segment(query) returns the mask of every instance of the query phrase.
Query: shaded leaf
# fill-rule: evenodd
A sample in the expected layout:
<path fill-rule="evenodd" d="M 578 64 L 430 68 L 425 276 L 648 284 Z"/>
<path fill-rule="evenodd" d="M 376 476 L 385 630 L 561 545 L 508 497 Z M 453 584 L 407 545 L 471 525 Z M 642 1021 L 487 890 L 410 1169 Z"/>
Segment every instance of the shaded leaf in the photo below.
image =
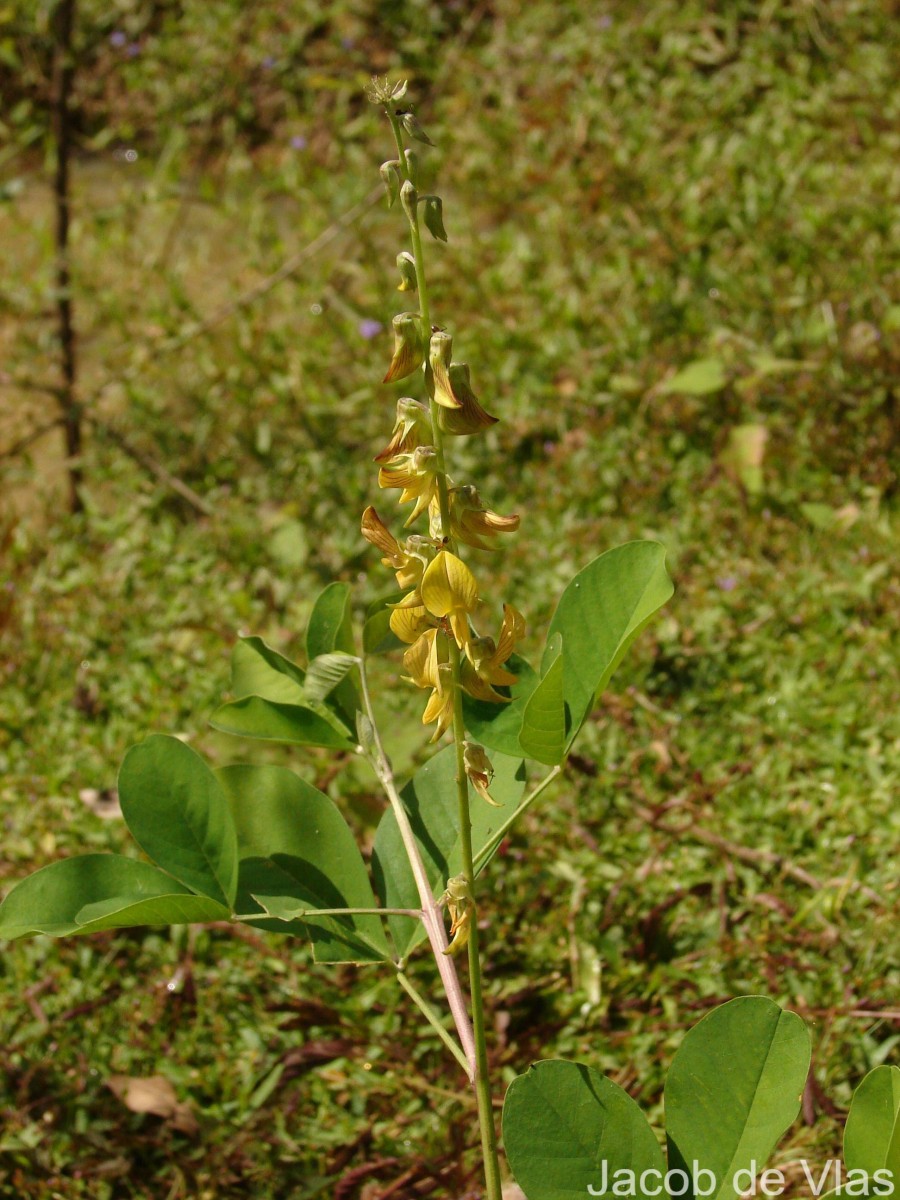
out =
<path fill-rule="evenodd" d="M 352 655 L 356 654 L 353 632 L 350 587 L 347 583 L 335 582 L 328 585 L 317 598 L 308 623 L 306 638 L 307 657 L 310 663 L 321 656 L 337 652 Z M 361 706 L 357 688 L 353 679 L 345 679 L 335 689 L 331 699 L 334 706 L 344 721 L 351 729 L 354 725 L 356 712 Z"/>
<path fill-rule="evenodd" d="M 312 701 L 322 701 L 337 687 L 358 662 L 357 657 L 341 652 L 321 654 L 310 662 L 306 673 L 305 690 L 308 699 Z"/>
<path fill-rule="evenodd" d="M 541 678 L 526 660 L 515 654 L 505 663 L 505 669 L 517 676 L 518 682 L 509 689 L 512 700 L 508 705 L 476 700 L 464 694 L 463 701 L 466 728 L 475 740 L 492 750 L 514 757 L 520 757 L 523 753 L 519 740 L 525 711 L 529 700 Z"/>
<path fill-rule="evenodd" d="M 237 905 L 241 914 L 263 912 L 265 908 L 373 908 L 377 905 L 358 846 L 341 813 L 329 798 L 286 768 L 273 766 L 232 766 L 218 772 L 233 813 L 241 862 Z M 317 961 L 376 961 L 388 957 L 388 947 L 379 916 L 355 916 L 343 918 L 253 921 L 253 925 L 282 933 L 292 933 L 311 939 Z M 259 904 L 253 897 L 260 896 L 266 904 Z"/>
<path fill-rule="evenodd" d="M 249 696 L 220 706 L 208 721 L 213 728 L 233 735 L 298 745 L 318 746 L 335 749 L 353 749 L 355 742 L 343 722 L 323 705 L 274 703 L 257 696 Z"/>

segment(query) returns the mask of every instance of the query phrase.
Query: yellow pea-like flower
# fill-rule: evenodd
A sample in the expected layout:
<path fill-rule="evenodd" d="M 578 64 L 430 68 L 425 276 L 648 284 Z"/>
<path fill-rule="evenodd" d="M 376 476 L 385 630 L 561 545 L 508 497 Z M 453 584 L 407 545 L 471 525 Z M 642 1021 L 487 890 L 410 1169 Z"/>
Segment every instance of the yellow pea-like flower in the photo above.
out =
<path fill-rule="evenodd" d="M 459 647 L 466 646 L 470 638 L 468 615 L 475 610 L 478 600 L 478 591 L 475 577 L 462 560 L 449 551 L 440 551 L 425 570 L 420 587 L 422 602 L 431 614 L 440 619 L 446 618 Z"/>

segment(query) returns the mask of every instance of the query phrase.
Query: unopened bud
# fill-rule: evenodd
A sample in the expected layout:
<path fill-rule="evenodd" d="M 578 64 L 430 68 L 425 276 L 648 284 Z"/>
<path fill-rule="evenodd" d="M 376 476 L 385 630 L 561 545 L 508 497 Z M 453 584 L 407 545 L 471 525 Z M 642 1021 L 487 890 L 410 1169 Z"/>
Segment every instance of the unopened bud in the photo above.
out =
<path fill-rule="evenodd" d="M 455 409 L 461 406 L 454 396 L 449 376 L 452 352 L 452 336 L 445 332 L 439 331 L 432 334 L 429 346 L 429 362 L 434 376 L 434 399 L 440 406 Z"/>
<path fill-rule="evenodd" d="M 415 220 L 418 195 L 415 186 L 408 180 L 401 185 L 400 192 L 401 205 L 410 220 Z"/>
<path fill-rule="evenodd" d="M 389 208 L 393 206 L 400 193 L 400 181 L 399 160 L 389 160 L 381 165 L 380 174 L 385 187 L 388 199 Z"/>
<path fill-rule="evenodd" d="M 408 175 L 414 185 L 418 185 L 418 171 L 419 161 L 417 152 L 411 148 L 407 148 L 404 152 L 404 156 L 407 164 Z"/>
<path fill-rule="evenodd" d="M 421 323 L 417 314 L 411 313 L 401 313 L 394 317 L 392 323 L 394 335 L 394 350 L 391 363 L 383 382 L 388 383 L 401 379 L 409 375 L 421 365 L 424 359 L 424 341 L 421 331 Z"/>
<path fill-rule="evenodd" d="M 434 144 L 423 129 L 418 120 L 412 112 L 408 111 L 403 113 L 396 113 L 400 119 L 404 129 L 411 137 L 427 145 L 433 146 Z"/>
<path fill-rule="evenodd" d="M 435 239 L 447 242 L 447 235 L 443 223 L 441 198 L 433 195 L 423 197 L 423 209 L 424 223 Z"/>
<path fill-rule="evenodd" d="M 412 254 L 406 250 L 397 255 L 396 263 L 402 279 L 397 290 L 404 291 L 417 291 L 417 277 L 415 260 Z"/>

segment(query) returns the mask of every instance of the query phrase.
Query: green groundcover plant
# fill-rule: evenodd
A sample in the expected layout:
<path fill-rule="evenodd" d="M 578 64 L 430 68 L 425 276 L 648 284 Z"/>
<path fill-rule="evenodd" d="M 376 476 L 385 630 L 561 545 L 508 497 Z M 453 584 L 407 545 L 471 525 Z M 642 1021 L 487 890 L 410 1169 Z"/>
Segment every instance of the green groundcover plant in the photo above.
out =
<path fill-rule="evenodd" d="M 245 738 L 358 752 L 369 762 L 387 801 L 368 867 L 343 816 L 330 798 L 285 767 L 240 765 L 214 770 L 176 737 L 151 735 L 127 753 L 118 777 L 122 815 L 145 858 L 96 853 L 53 863 L 15 886 L 0 907 L 0 937 L 63 936 L 131 926 L 231 920 L 308 941 L 316 962 L 375 964 L 392 971 L 451 1054 L 477 1097 L 486 1198 L 500 1200 L 502 1178 L 486 1050 L 478 912 L 488 886 L 481 878 L 505 836 L 560 775 L 573 743 L 630 644 L 673 593 L 660 544 L 638 540 L 602 553 L 578 572 L 561 595 L 536 668 L 517 654 L 526 618 L 512 603 L 492 605 L 464 556 L 518 530 L 520 517 L 492 512 L 473 483 L 451 479 L 447 465 L 454 439 L 480 436 L 498 421 L 477 398 L 468 364 L 454 360 L 452 333 L 436 323 L 426 276 L 425 236 L 446 241 L 441 197 L 420 193 L 416 144 L 431 144 L 406 100 L 406 85 L 374 81 L 370 96 L 387 114 L 397 153 L 380 168 L 390 205 L 403 211 L 410 242 L 398 255 L 399 291 L 417 297 L 417 307 L 393 318 L 394 351 L 383 383 L 414 381 L 417 397 L 400 396 L 388 442 L 376 456 L 379 486 L 410 508 L 400 537 L 372 506 L 362 514 L 362 533 L 395 577 L 396 591 L 370 608 L 360 635 L 354 630 L 348 585 L 333 582 L 317 599 L 306 631 L 307 665 L 301 668 L 255 637 L 241 638 L 234 651 L 231 698 L 211 718 L 214 728 Z M 811 1052 L 803 1021 L 764 997 L 741 997 L 711 1012 L 687 1035 L 672 1064 L 665 1087 L 667 1157 L 636 1103 L 589 1064 L 552 1060 L 535 1063 L 509 1086 L 503 1110 L 503 1144 L 509 1168 L 529 1200 L 560 1200 L 594 1194 L 734 1197 L 747 1189 L 798 1110 Z M 891 1195 L 900 1159 L 900 1069 L 879 1066 L 855 1096 L 845 1138 L 848 1194 Z M 384 749 L 366 668 L 369 657 L 402 649 L 404 678 L 427 694 L 422 720 L 445 745 L 402 785 Z M 424 996 L 406 973 L 409 956 L 426 941 L 434 958 L 442 992 Z"/>

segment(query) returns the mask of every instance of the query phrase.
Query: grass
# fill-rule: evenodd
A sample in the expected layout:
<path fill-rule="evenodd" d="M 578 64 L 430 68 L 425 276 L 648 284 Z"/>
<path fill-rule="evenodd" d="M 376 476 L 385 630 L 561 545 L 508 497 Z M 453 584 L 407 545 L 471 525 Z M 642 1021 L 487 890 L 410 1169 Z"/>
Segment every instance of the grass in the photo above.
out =
<path fill-rule="evenodd" d="M 896 874 L 900 688 L 897 669 L 898 227 L 896 32 L 888 6 L 870 1 L 672 6 L 658 1 L 584 14 L 576 5 L 454 10 L 397 5 L 382 19 L 333 4 L 316 27 L 305 13 L 217 6 L 179 17 L 147 5 L 123 17 L 140 54 L 120 55 L 105 13 L 84 7 L 97 62 L 81 87 L 83 158 L 76 171 L 77 306 L 84 385 L 95 412 L 208 499 L 203 518 L 96 431 L 87 449 L 88 514 L 68 520 L 54 509 L 49 448 L 0 464 L 17 509 L 6 517 L 1 601 L 0 787 L 4 808 L 3 884 L 66 853 L 126 848 L 123 825 L 96 817 L 80 795 L 111 787 L 124 750 L 149 730 L 179 732 L 219 764 L 249 752 L 205 725 L 227 684 L 229 644 L 243 630 L 301 656 L 306 617 L 317 591 L 333 577 L 354 581 L 359 609 L 388 586 L 356 530 L 376 491 L 370 457 L 386 438 L 394 399 L 381 386 L 388 336 L 363 337 L 361 321 L 390 323 L 396 226 L 378 203 L 291 278 L 175 349 L 184 327 L 253 286 L 369 192 L 389 145 L 360 91 L 369 69 L 412 71 L 420 116 L 439 148 L 423 153 L 423 170 L 439 174 L 450 244 L 431 253 L 438 321 L 449 323 L 481 397 L 503 424 L 454 460 L 500 512 L 522 512 L 523 531 L 491 560 L 492 597 L 513 600 L 539 632 L 573 569 L 616 542 L 651 535 L 666 543 L 677 595 L 617 674 L 566 775 L 491 867 L 487 976 L 498 1078 L 511 1078 L 537 1056 L 577 1056 L 608 1071 L 658 1117 L 662 1074 L 684 1030 L 719 999 L 763 991 L 808 1018 L 816 1047 L 811 1106 L 778 1152 L 779 1163 L 833 1156 L 852 1087 L 872 1065 L 897 1061 Z M 262 1197 L 372 1194 L 461 1196 L 472 1183 L 473 1112 L 436 1037 L 418 1038 L 407 998 L 373 971 L 317 969 L 299 946 L 212 929 L 11 944 L 0 962 L 0 1189 L 21 1197 Z M 0 301 L 13 329 L 4 372 L 34 380 L 49 376 L 47 208 L 25 118 L 7 123 L 7 173 L 24 181 L 0 210 L 15 269 L 3 279 Z M 252 758 L 288 762 L 343 804 L 365 844 L 378 813 L 375 789 L 358 765 L 253 746 Z M 104 1083 L 110 1075 L 165 1075 L 201 1121 L 195 1138 L 125 1109 Z M 396 764 L 406 770 L 424 754 L 413 698 L 394 688 L 396 663 L 382 665 Z M 729 442 L 737 426 L 766 428 L 761 481 Z M 712 361 L 713 391 L 666 383 L 696 361 Z M 26 395 L 4 385 L 0 405 L 5 435 Z M 122 145 L 140 148 L 136 164 L 111 156 Z M 433 986 L 427 963 L 412 964 L 420 987 Z"/>

